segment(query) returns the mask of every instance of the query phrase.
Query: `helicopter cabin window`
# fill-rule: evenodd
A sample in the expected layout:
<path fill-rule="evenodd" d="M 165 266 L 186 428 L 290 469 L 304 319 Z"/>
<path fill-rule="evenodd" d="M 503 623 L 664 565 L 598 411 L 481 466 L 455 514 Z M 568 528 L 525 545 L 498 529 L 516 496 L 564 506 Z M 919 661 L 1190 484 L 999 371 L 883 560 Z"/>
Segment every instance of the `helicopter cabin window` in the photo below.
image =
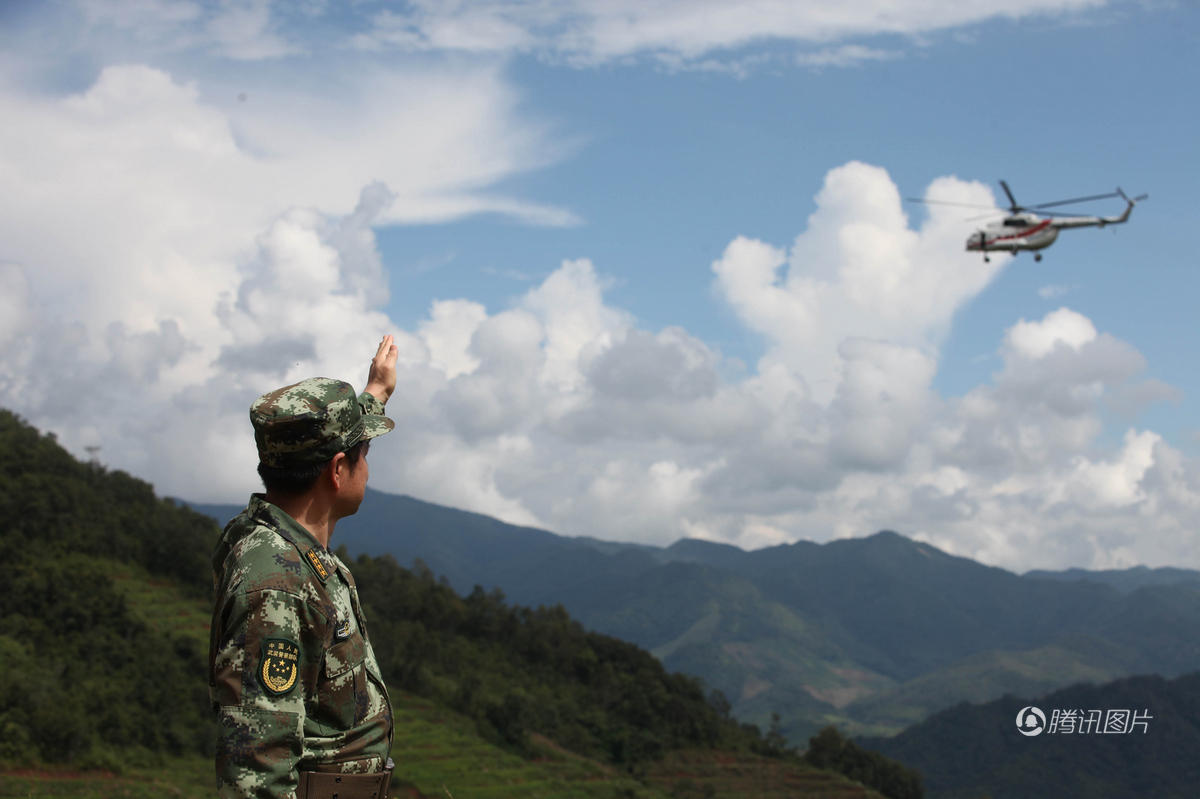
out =
<path fill-rule="evenodd" d="M 1003 221 L 1003 225 L 1009 227 L 1024 227 L 1029 225 L 1028 220 L 1017 217 L 1015 218 L 1007 218 Z"/>

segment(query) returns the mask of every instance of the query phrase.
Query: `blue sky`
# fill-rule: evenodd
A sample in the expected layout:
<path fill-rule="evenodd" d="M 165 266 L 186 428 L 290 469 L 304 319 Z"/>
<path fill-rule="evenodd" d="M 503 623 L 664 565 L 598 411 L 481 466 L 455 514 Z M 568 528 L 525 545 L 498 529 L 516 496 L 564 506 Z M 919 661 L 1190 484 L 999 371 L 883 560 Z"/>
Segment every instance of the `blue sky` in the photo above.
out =
<path fill-rule="evenodd" d="M 1181 274 L 1158 282 L 1148 265 L 1184 271 L 1186 225 L 1160 221 L 1186 209 L 1187 165 L 1196 159 L 1196 112 L 1190 103 L 1164 98 L 1166 76 L 1194 73 L 1198 14 L 1188 8 L 1153 14 L 1120 7 L 1064 20 L 989 21 L 918 47 L 899 39 L 889 45 L 906 56 L 839 69 L 770 68 L 742 78 L 694 72 L 668 73 L 649 65 L 582 71 L 518 58 L 509 69 L 535 114 L 561 126 L 564 138 L 581 138 L 580 151 L 563 162 L 508 182 L 514 192 L 568 208 L 585 220 L 579 226 L 533 233 L 502 218 L 472 218 L 435 228 L 386 230 L 380 238 L 388 260 L 444 267 L 424 275 L 428 289 L 397 297 L 396 312 L 416 321 L 426 310 L 426 295 L 479 282 L 478 296 L 502 307 L 515 289 L 484 269 L 543 276 L 563 258 L 590 256 L 602 271 L 623 278 L 612 294 L 650 328 L 679 324 L 741 358 L 754 359 L 760 349 L 711 297 L 709 265 L 733 235 L 745 234 L 784 245 L 802 229 L 826 170 L 854 159 L 885 167 L 905 195 L 921 195 L 930 179 L 950 174 L 987 183 L 1002 200 L 996 180 L 1004 176 L 1026 204 L 1107 191 L 1120 184 L 1136 192 L 1153 183 L 1156 202 L 1137 211 L 1137 228 L 1066 234 L 1048 262 L 1009 271 L 956 327 L 950 346 L 959 362 L 939 370 L 939 385 L 960 392 L 987 375 L 973 360 L 994 354 L 996 341 L 1014 318 L 1050 309 L 1035 289 L 1055 284 L 1086 293 L 1094 281 L 1105 285 L 1094 299 L 1109 325 L 1154 324 L 1152 313 L 1127 314 L 1127 289 L 1137 283 L 1146 309 L 1176 306 L 1183 320 L 1187 293 L 1178 291 Z M 1115 213 L 1123 206 L 1115 201 L 1087 206 L 1095 213 Z M 1095 260 L 1116 244 L 1125 258 Z M 924 214 L 919 206 L 906 207 L 915 220 Z"/>
<path fill-rule="evenodd" d="M 255 487 L 245 407 L 261 391 L 320 372 L 361 383 L 374 340 L 387 331 L 401 337 L 402 366 L 393 446 L 372 448 L 375 486 L 562 532 L 664 544 L 689 534 L 751 547 L 894 530 L 1008 569 L 1200 564 L 1200 447 L 1191 308 L 1197 293 L 1193 237 L 1198 118 L 1189 94 L 1197 76 L 1200 11 L 1191 3 L 1082 0 L 958 3 L 633 4 L 221 2 L 65 2 L 5 6 L 0 107 L 10 122 L 0 136 L 1 401 L 76 450 L 99 445 L 102 461 L 150 479 L 166 494 L 235 502 Z M 1121 188 L 1152 195 L 1123 227 L 1065 232 L 1040 262 L 963 253 L 970 212 L 901 202 L 912 195 L 978 202 L 998 201 L 1003 177 L 1026 205 Z M 1088 206 L 1112 215 L 1120 202 Z"/>

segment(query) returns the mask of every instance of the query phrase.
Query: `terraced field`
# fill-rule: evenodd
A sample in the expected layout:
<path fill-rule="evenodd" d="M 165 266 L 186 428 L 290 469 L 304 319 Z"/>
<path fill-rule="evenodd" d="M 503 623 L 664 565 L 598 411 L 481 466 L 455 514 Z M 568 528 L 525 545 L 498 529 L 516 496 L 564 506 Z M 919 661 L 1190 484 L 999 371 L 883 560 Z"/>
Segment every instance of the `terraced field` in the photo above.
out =
<path fill-rule="evenodd" d="M 214 795 L 211 760 L 202 758 L 169 760 L 158 769 L 135 769 L 119 775 L 105 772 L 74 772 L 62 770 L 24 770 L 0 773 L 0 797 L 30 799 L 147 799 L 157 796 L 166 799 L 211 799 Z"/>
<path fill-rule="evenodd" d="M 664 799 L 668 795 L 654 790 L 607 766 L 564 751 L 543 740 L 534 740 L 539 753 L 533 760 L 526 760 L 489 743 L 478 736 L 471 720 L 414 696 L 392 691 L 396 723 L 393 756 L 397 764 L 393 793 L 398 796 L 464 799 L 502 799 L 520 797 L 531 799 Z"/>
<path fill-rule="evenodd" d="M 835 773 L 742 753 L 724 753 L 707 750 L 672 752 L 648 774 L 647 783 L 678 799 L 793 799 L 797 797 L 808 799 L 878 799 L 881 795 Z"/>

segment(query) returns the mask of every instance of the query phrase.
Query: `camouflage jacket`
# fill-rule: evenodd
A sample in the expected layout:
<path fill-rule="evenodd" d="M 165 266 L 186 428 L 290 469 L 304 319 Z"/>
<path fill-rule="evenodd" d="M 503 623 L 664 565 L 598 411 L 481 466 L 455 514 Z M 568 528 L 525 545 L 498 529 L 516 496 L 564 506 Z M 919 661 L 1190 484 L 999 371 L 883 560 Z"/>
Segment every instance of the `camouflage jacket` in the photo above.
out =
<path fill-rule="evenodd" d="M 218 723 L 216 758 L 217 784 L 220 797 L 292 797 L 296 791 L 299 771 L 366 773 L 382 771 L 388 758 L 392 728 L 391 705 L 367 634 L 354 580 L 345 565 L 286 513 L 256 493 L 245 510 L 227 524 L 214 556 L 215 601 L 210 650 L 210 691 Z"/>

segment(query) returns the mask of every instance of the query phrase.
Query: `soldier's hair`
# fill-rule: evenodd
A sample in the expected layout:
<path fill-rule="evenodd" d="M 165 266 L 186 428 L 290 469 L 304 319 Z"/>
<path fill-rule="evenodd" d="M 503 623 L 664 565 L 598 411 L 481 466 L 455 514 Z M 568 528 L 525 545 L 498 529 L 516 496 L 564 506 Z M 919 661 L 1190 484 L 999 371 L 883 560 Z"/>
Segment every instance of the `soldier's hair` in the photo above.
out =
<path fill-rule="evenodd" d="M 319 477 L 333 459 L 316 464 L 292 467 L 271 467 L 260 462 L 257 467 L 258 473 L 267 492 L 293 496 L 305 493 L 314 485 Z M 369 444 L 369 440 L 361 440 L 344 452 L 351 463 L 357 465 Z"/>

